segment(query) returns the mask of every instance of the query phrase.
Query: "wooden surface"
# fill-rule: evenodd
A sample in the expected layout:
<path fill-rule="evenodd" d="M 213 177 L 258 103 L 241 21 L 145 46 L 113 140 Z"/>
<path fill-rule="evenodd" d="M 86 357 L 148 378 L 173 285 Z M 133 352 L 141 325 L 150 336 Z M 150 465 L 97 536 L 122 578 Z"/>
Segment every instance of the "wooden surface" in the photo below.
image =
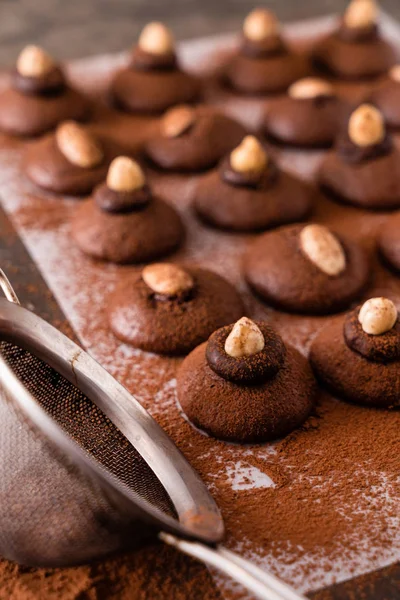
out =
<path fill-rule="evenodd" d="M 98 53 L 116 51 L 129 47 L 133 42 L 142 26 L 150 20 L 162 20 L 170 25 L 179 39 L 237 30 L 246 14 L 255 6 L 265 6 L 275 11 L 281 20 L 286 21 L 312 17 L 342 11 L 348 0 L 80 0 L 0 0 L 0 66 L 10 64 L 25 44 L 34 42 L 43 45 L 60 58 L 75 58 Z M 400 19 L 400 0 L 381 0 L 382 9 Z"/>

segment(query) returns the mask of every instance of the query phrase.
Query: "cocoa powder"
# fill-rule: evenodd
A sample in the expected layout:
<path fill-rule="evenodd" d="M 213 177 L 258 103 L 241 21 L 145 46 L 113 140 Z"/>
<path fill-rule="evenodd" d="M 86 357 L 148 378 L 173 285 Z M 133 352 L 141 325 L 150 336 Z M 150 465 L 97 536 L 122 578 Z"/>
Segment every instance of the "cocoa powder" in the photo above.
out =
<path fill-rule="evenodd" d="M 217 441 L 201 434 L 183 419 L 176 403 L 175 374 L 180 361 L 142 353 L 120 344 L 108 330 L 106 315 L 109 294 L 121 278 L 121 270 L 92 262 L 71 245 L 66 213 L 72 213 L 75 206 L 61 199 L 57 202 L 31 195 L 17 167 L 9 165 L 2 146 L 0 156 L 2 171 L 0 186 L 2 201 L 42 270 L 81 339 L 95 357 L 132 391 L 171 436 L 208 485 L 222 511 L 227 531 L 226 544 L 302 589 L 318 588 L 327 583 L 373 569 L 393 561 L 399 548 L 397 515 L 398 511 L 400 458 L 398 439 L 400 412 L 381 411 L 352 406 L 321 392 L 316 410 L 302 428 L 275 444 L 264 446 L 238 446 Z M 221 595 L 215 584 L 221 585 L 224 598 L 242 598 L 243 592 L 226 584 L 222 578 L 214 579 L 204 566 L 156 543 L 138 551 L 91 565 L 62 570 L 27 569 L 2 561 L 0 565 L 0 599 L 33 600 L 37 598 L 70 600 L 186 598 L 220 599 Z M 178 176 L 154 176 L 154 185 L 182 212 L 188 231 L 187 246 L 173 258 L 201 264 L 226 276 L 243 291 L 248 315 L 255 319 L 265 319 L 277 329 L 284 339 L 306 353 L 315 334 L 330 318 L 300 317 L 273 311 L 251 295 L 244 285 L 240 272 L 242 256 L 253 236 L 228 235 L 208 230 L 196 221 L 190 209 L 193 180 Z M 312 218 L 356 239 L 371 251 L 375 234 L 388 215 L 369 213 L 322 200 Z M 373 287 L 368 290 L 368 296 L 384 295 L 400 301 L 400 282 L 382 267 L 375 255 Z M 313 171 L 314 159 L 296 154 L 300 170 Z M 281 162 L 296 163 L 291 154 L 276 157 Z M 138 272 L 134 267 L 125 267 L 124 274 Z"/>

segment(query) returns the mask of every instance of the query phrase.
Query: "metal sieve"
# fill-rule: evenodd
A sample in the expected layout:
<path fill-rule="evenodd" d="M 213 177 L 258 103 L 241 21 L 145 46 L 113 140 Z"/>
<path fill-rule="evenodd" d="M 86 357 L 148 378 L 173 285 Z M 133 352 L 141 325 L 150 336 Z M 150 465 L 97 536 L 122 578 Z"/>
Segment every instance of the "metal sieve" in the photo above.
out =
<path fill-rule="evenodd" d="M 5 274 L 0 269 L 0 286 L 7 298 L 0 298 L 0 554 L 8 559 L 32 566 L 65 566 L 92 560 L 120 550 L 133 548 L 146 538 L 155 537 L 226 573 L 260 598 L 271 600 L 298 600 L 302 597 L 281 581 L 220 546 L 224 531 L 222 518 L 217 506 L 202 481 L 170 439 L 134 397 L 81 348 L 45 321 L 21 306 Z"/>

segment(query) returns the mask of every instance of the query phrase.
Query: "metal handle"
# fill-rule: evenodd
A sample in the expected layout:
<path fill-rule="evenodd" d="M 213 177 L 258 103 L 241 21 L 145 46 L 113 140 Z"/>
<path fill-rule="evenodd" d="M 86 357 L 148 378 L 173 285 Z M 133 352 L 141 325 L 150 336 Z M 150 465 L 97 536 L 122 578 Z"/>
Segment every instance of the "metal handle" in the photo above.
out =
<path fill-rule="evenodd" d="M 7 300 L 13 303 L 20 305 L 20 302 L 9 280 L 2 269 L 0 269 L 0 287 L 4 294 Z"/>
<path fill-rule="evenodd" d="M 232 552 L 220 546 L 215 549 L 196 542 L 192 542 L 180 539 L 170 534 L 161 532 L 158 537 L 164 542 L 180 550 L 186 554 L 198 559 L 211 566 L 216 568 L 244 586 L 249 591 L 261 600 L 306 600 L 306 598 L 294 590 L 288 585 L 277 578 Z"/>

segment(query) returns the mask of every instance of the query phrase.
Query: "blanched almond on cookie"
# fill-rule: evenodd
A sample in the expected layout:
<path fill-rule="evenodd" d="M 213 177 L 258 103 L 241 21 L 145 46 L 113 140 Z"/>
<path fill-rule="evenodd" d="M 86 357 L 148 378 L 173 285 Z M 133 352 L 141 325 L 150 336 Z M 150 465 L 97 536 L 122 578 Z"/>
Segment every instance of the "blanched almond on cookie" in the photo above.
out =
<path fill-rule="evenodd" d="M 380 111 L 375 107 L 369 104 L 361 104 L 351 115 L 349 120 L 348 129 L 349 137 L 354 144 L 360 147 L 365 147 L 378 144 L 383 141 L 385 134 L 385 128 L 384 119 Z"/>
<path fill-rule="evenodd" d="M 314 77 L 308 77 L 297 81 L 290 86 L 288 91 L 288 95 L 293 98 L 300 99 L 309 99 L 324 96 L 334 96 L 334 88 L 330 83 L 322 79 Z"/>
<path fill-rule="evenodd" d="M 56 142 L 58 147 L 61 152 L 70 163 L 83 168 L 92 168 L 98 165 L 102 162 L 104 155 L 101 146 L 94 136 L 83 127 L 74 121 L 67 121 L 58 126 L 56 133 Z"/>
<path fill-rule="evenodd" d="M 225 342 L 225 351 L 230 357 L 237 358 L 253 355 L 263 350 L 265 343 L 264 337 L 260 329 L 253 321 L 246 317 L 242 317 L 233 327 Z"/>
<path fill-rule="evenodd" d="M 398 315 L 397 309 L 392 301 L 383 297 L 378 297 L 367 300 L 362 306 L 359 312 L 358 319 L 364 332 L 371 335 L 381 335 L 391 330 L 397 321 Z"/>
<path fill-rule="evenodd" d="M 193 108 L 187 105 L 181 105 L 169 109 L 162 118 L 161 127 L 162 134 L 166 137 L 171 138 L 177 137 L 189 129 L 189 128 L 193 123 L 195 119 L 195 112 Z"/>
<path fill-rule="evenodd" d="M 266 167 L 268 163 L 268 158 L 267 154 L 257 138 L 251 135 L 247 135 L 242 141 L 230 154 L 230 164 L 233 170 L 240 173 L 261 173 Z"/>
<path fill-rule="evenodd" d="M 145 26 L 139 38 L 138 44 L 140 49 L 150 54 L 159 55 L 173 54 L 175 46 L 174 38 L 170 30 L 161 22 L 151 22 Z"/>
<path fill-rule="evenodd" d="M 318 224 L 311 224 L 304 227 L 300 233 L 300 246 L 302 251 L 312 263 L 316 265 L 321 271 L 331 276 L 337 276 L 345 270 L 346 266 L 346 258 L 344 250 L 341 244 L 334 234 L 326 227 Z"/>
<path fill-rule="evenodd" d="M 109 168 L 107 176 L 107 187 L 117 192 L 128 192 L 140 189 L 145 185 L 145 176 L 139 164 L 135 161 L 125 156 L 120 156 L 113 160 Z"/>
<path fill-rule="evenodd" d="M 373 0 L 352 0 L 346 10 L 343 19 L 346 26 L 351 29 L 367 28 L 376 24 L 379 12 L 376 2 Z"/>
<path fill-rule="evenodd" d="M 266 9 L 258 8 L 249 13 L 244 22 L 243 27 L 243 32 L 246 38 L 255 42 L 259 42 L 264 40 L 269 37 L 278 35 L 280 30 L 279 23 L 275 15 L 270 11 Z"/>
<path fill-rule="evenodd" d="M 16 68 L 20 75 L 27 77 L 43 77 L 55 67 L 55 63 L 53 59 L 46 51 L 39 47 L 34 45 L 28 45 L 23 49 L 18 58 Z"/>
<path fill-rule="evenodd" d="M 192 289 L 194 285 L 193 277 L 184 269 L 172 263 L 155 263 L 145 267 L 142 272 L 142 279 L 151 290 L 156 293 L 162 295 L 172 296 L 183 293 Z"/>

